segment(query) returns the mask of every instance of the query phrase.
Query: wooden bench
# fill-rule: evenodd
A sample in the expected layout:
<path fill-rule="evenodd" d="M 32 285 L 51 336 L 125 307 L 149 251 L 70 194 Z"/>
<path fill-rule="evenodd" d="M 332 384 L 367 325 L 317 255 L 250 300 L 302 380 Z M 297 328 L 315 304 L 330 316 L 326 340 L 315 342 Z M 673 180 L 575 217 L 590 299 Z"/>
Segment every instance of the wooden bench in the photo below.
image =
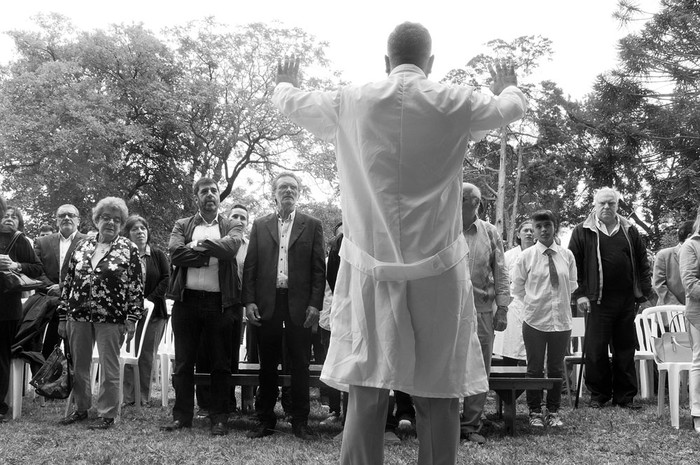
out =
<path fill-rule="evenodd" d="M 516 405 L 517 398 L 526 390 L 551 389 L 561 389 L 562 378 L 527 378 L 526 367 L 518 366 L 514 367 L 510 366 L 492 366 L 489 378 L 489 389 L 494 391 L 498 396 L 498 415 L 504 418 L 506 433 L 514 436 L 516 433 L 515 425 Z"/>
<path fill-rule="evenodd" d="M 515 435 L 516 400 L 524 391 L 530 389 L 546 389 L 561 388 L 562 378 L 527 378 L 526 367 L 516 366 L 492 366 L 489 381 L 489 389 L 494 391 L 498 396 L 498 415 L 504 419 L 507 434 Z M 239 372 L 231 374 L 231 384 L 241 386 L 257 386 L 259 382 L 258 374 L 259 370 L 259 364 L 241 362 L 239 366 Z M 310 367 L 310 375 L 309 386 L 314 387 L 322 387 L 326 385 L 319 380 L 323 365 L 312 365 Z M 195 373 L 195 385 L 210 385 L 209 373 Z M 291 386 L 291 375 L 279 373 L 279 386 Z"/>

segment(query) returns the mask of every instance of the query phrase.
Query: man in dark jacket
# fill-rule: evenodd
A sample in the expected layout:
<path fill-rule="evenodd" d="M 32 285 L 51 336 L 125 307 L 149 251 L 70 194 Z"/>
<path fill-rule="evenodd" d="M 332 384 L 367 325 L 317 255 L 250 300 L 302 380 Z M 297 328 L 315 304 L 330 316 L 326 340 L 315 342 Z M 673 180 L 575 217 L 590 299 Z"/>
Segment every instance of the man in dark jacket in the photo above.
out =
<path fill-rule="evenodd" d="M 634 323 L 636 304 L 646 308 L 651 292 L 651 272 L 644 245 L 636 228 L 628 221 L 617 214 L 620 193 L 610 188 L 601 188 L 594 196 L 594 210 L 585 221 L 574 228 L 569 246 L 575 257 L 578 273 L 578 287 L 574 293 L 579 311 L 590 312 L 588 320 L 585 363 L 586 385 L 591 394 L 590 407 L 599 408 L 612 399 L 612 404 L 627 408 L 634 408 L 633 399 L 637 392 L 637 385 L 634 358 L 636 339 Z M 612 366 L 608 354 L 608 344 L 612 352 Z"/>
<path fill-rule="evenodd" d="M 172 324 L 175 340 L 175 368 L 173 380 L 176 396 L 173 412 L 173 421 L 160 428 L 165 431 L 172 431 L 186 427 L 191 427 L 194 407 L 194 368 L 200 340 L 205 339 L 204 347 L 211 362 L 211 394 L 210 415 L 212 435 L 224 435 L 228 433 L 227 424 L 229 408 L 229 386 L 231 370 L 232 336 L 234 319 L 241 318 L 238 269 L 236 256 L 242 241 L 243 225 L 240 221 L 227 219 L 218 213 L 220 199 L 217 183 L 209 178 L 200 178 L 194 185 L 194 192 L 199 210 L 194 216 L 177 220 L 170 237 L 169 248 L 172 263 L 174 267 L 167 296 L 173 299 Z"/>
<path fill-rule="evenodd" d="M 278 366 L 284 338 L 285 349 L 289 355 L 291 378 L 291 403 L 292 429 L 295 436 L 301 439 L 309 439 L 308 418 L 310 409 L 309 396 L 309 359 L 312 329 L 317 327 L 325 289 L 325 268 L 322 225 L 318 219 L 296 210 L 296 202 L 299 195 L 300 181 L 294 173 L 285 172 L 277 175 L 271 183 L 278 211 L 255 220 L 252 229 L 243 274 L 242 301 L 245 305 L 247 321 L 257 329 L 260 365 L 260 388 L 256 405 L 258 424 L 248 434 L 248 438 L 259 438 L 273 434 L 276 422 L 274 408 L 278 393 Z"/>

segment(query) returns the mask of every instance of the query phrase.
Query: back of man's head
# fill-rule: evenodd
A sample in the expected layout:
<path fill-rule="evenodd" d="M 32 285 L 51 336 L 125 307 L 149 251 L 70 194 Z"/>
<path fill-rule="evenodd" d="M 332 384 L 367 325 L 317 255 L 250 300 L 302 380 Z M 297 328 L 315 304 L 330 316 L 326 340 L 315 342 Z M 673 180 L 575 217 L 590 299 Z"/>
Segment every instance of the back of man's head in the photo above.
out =
<path fill-rule="evenodd" d="M 388 39 L 387 54 L 393 67 L 403 64 L 413 64 L 422 68 L 426 65 L 431 55 L 432 40 L 429 31 L 422 25 L 418 23 L 406 22 L 398 25 L 390 35 Z"/>
<path fill-rule="evenodd" d="M 685 221 L 679 226 L 678 231 L 678 239 L 679 243 L 683 243 L 686 239 L 693 231 L 693 221 Z"/>

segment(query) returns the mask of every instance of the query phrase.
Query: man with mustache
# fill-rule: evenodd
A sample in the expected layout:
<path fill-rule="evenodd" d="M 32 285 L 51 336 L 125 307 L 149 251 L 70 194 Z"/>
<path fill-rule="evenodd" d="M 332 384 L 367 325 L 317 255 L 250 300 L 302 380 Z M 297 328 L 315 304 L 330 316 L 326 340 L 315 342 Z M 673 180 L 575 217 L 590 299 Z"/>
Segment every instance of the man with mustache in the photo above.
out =
<path fill-rule="evenodd" d="M 37 256 L 44 266 L 44 274 L 42 278 L 46 285 L 44 292 L 49 296 L 56 297 L 60 296 L 60 289 L 62 278 L 67 269 L 68 262 L 78 244 L 86 235 L 77 230 L 80 223 L 80 215 L 78 210 L 72 203 L 59 206 L 56 212 L 56 224 L 59 228 L 59 232 L 37 238 L 34 243 L 34 249 Z M 54 314 L 48 325 L 42 351 L 44 358 L 48 358 L 56 344 L 60 342 L 58 331 L 59 316 L 54 310 Z M 54 307 L 58 305 L 57 298 Z"/>

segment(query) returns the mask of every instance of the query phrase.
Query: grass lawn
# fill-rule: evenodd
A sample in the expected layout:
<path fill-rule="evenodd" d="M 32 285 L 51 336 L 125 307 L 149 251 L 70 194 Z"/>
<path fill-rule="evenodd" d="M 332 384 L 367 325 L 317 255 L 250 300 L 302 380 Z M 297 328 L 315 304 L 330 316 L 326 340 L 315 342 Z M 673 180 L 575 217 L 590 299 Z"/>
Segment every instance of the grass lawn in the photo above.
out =
<path fill-rule="evenodd" d="M 138 416 L 132 407 L 125 409 L 117 424 L 109 430 L 97 432 L 87 431 L 84 423 L 63 427 L 57 424 L 65 409 L 65 401 L 50 401 L 42 405 L 30 396 L 25 397 L 22 418 L 0 425 L 0 464 L 217 464 L 221 463 L 270 465 L 293 464 L 332 464 L 338 462 L 340 443 L 333 439 L 341 430 L 339 426 L 322 428 L 318 423 L 322 418 L 316 390 L 312 390 L 312 411 L 310 426 L 317 439 L 303 443 L 292 435 L 290 424 L 279 421 L 277 434 L 257 440 L 246 439 L 245 434 L 254 423 L 253 419 L 244 415 L 232 415 L 229 425 L 232 429 L 227 437 L 210 437 L 208 420 L 195 420 L 194 428 L 172 433 L 159 432 L 158 425 L 170 419 L 170 408 L 162 408 L 157 397 L 152 398 L 152 407 L 144 408 Z M 571 410 L 563 398 L 565 408 L 561 410 L 564 426 L 555 430 L 533 431 L 527 422 L 524 394 L 518 402 L 517 437 L 504 436 L 502 423 L 495 417 L 495 402 L 491 395 L 486 408 L 488 422 L 486 429 L 487 443 L 481 446 L 464 442 L 460 448 L 458 464 L 539 464 L 544 463 L 567 464 L 700 464 L 700 437 L 692 430 L 689 409 L 681 408 L 681 430 L 671 429 L 668 408 L 661 417 L 657 417 L 655 400 L 641 402 L 642 410 L 632 411 L 608 406 L 599 410 L 587 408 L 582 400 L 580 410 Z M 385 464 L 415 464 L 418 444 L 414 435 L 403 435 L 401 443 L 385 447 Z"/>

